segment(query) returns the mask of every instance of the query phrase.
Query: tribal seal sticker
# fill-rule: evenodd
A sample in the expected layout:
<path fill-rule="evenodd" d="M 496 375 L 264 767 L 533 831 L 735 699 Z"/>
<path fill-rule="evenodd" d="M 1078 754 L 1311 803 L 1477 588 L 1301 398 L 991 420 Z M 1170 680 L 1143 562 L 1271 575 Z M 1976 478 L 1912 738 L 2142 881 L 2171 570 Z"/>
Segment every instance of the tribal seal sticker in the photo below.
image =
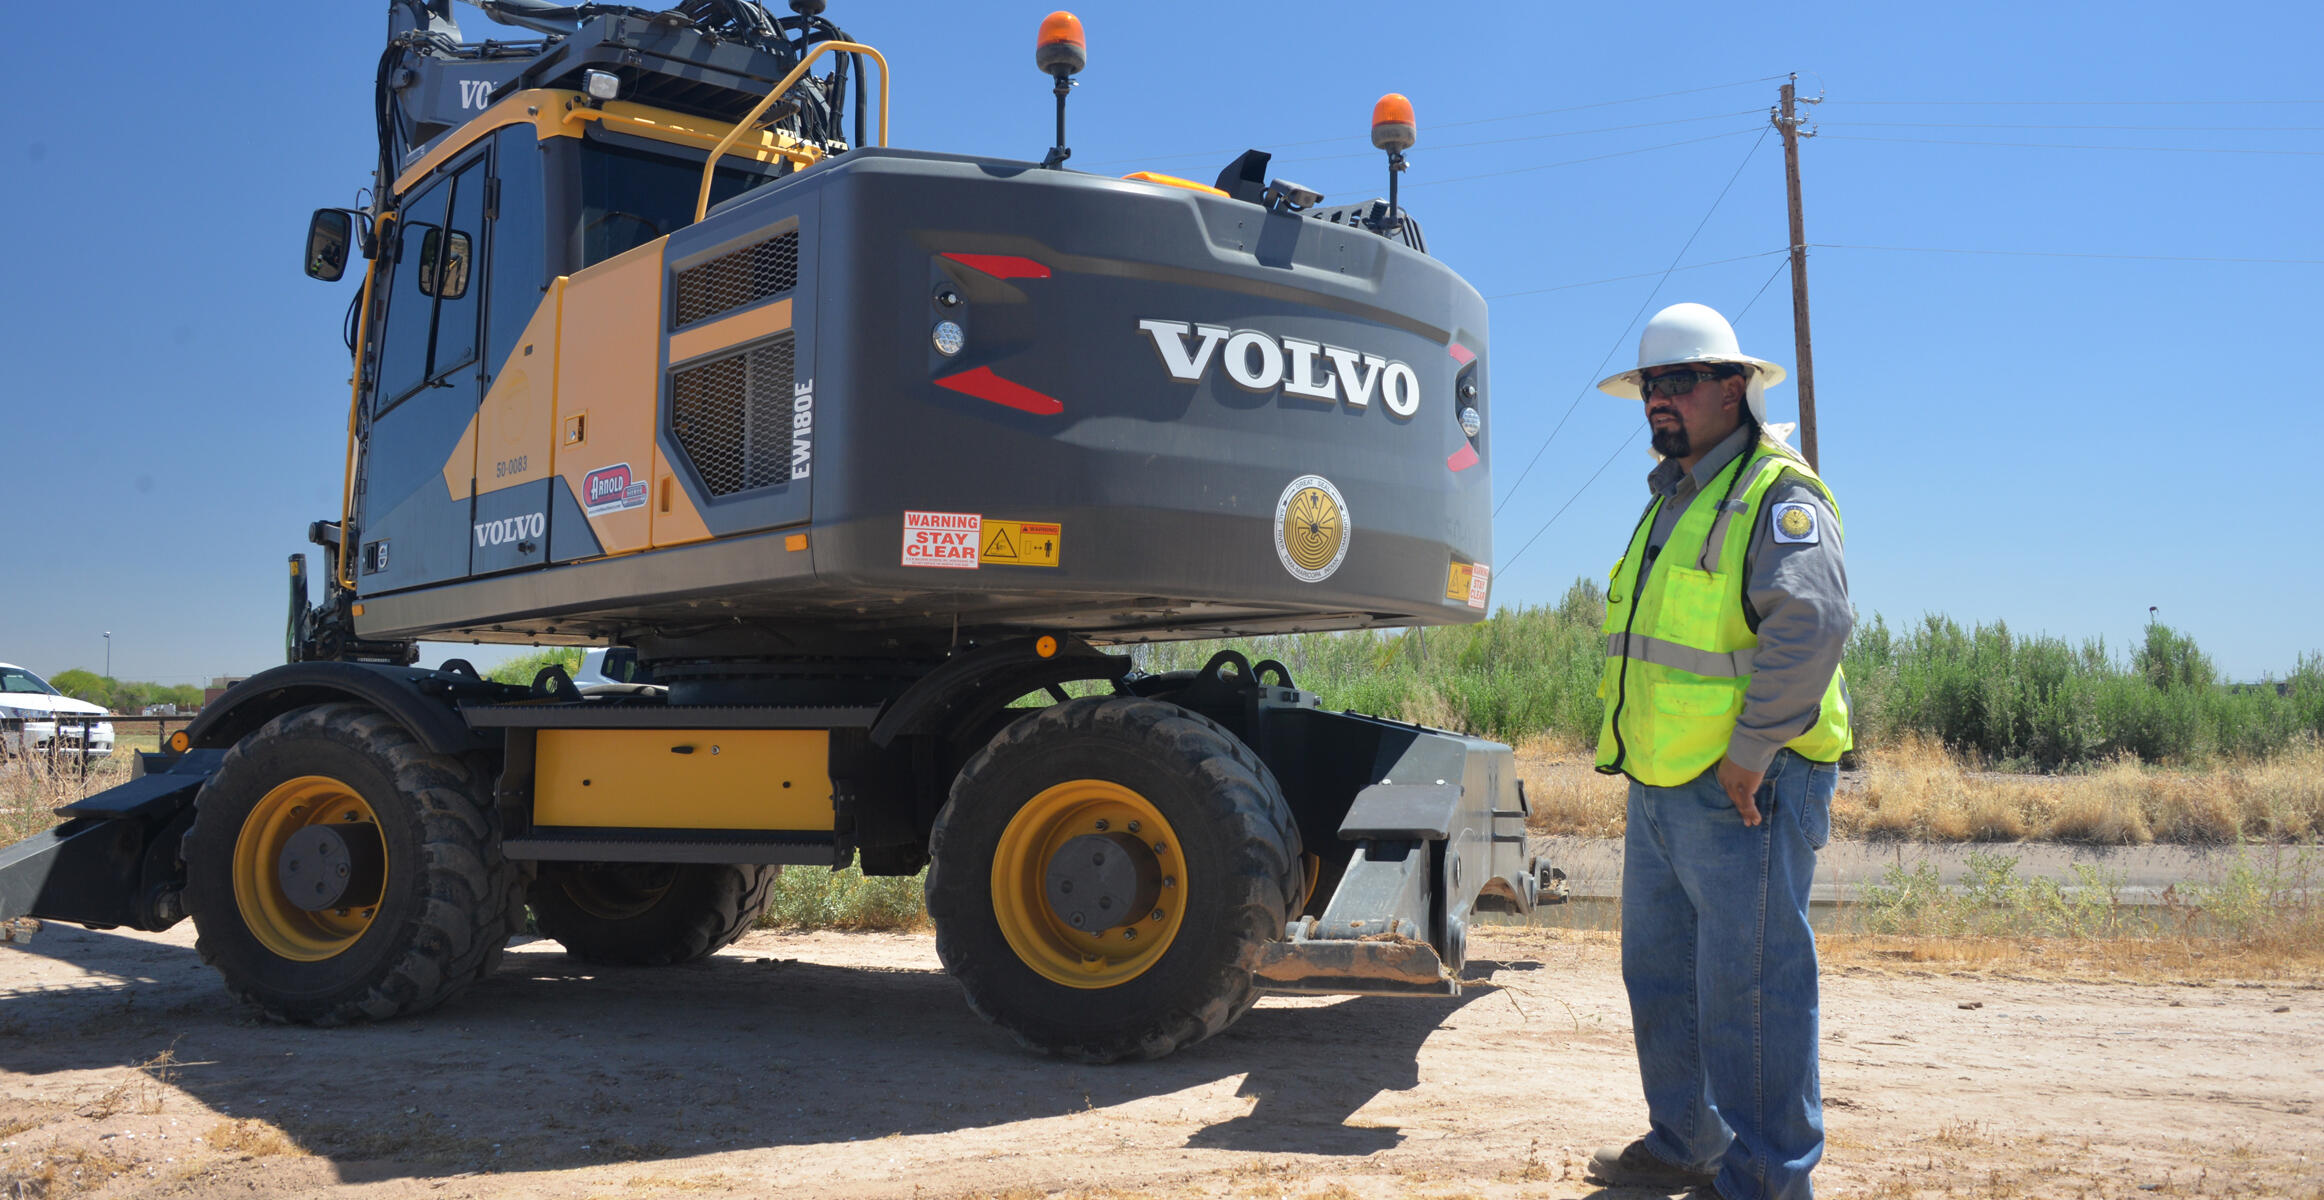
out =
<path fill-rule="evenodd" d="M 1818 541 L 1815 510 L 1807 503 L 1779 503 L 1773 513 L 1773 540 L 1777 543 L 1800 544 L 1812 544 Z"/>
<path fill-rule="evenodd" d="M 1346 504 L 1337 487 L 1320 475 L 1306 475 L 1293 480 L 1282 494 L 1277 505 L 1274 535 L 1275 547 L 1284 569 L 1302 582 L 1317 583 L 1331 576 L 1345 560 L 1351 536 Z"/>

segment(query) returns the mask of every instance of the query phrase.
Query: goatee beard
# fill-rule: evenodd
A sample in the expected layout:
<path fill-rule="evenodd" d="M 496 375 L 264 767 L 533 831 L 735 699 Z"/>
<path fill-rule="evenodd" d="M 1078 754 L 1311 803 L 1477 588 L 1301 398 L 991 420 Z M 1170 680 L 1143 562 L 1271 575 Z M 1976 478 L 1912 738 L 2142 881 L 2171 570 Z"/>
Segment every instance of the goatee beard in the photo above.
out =
<path fill-rule="evenodd" d="M 1682 458 L 1691 453 L 1691 439 L 1683 425 L 1675 424 L 1668 427 L 1656 428 L 1652 431 L 1652 448 L 1666 458 Z"/>

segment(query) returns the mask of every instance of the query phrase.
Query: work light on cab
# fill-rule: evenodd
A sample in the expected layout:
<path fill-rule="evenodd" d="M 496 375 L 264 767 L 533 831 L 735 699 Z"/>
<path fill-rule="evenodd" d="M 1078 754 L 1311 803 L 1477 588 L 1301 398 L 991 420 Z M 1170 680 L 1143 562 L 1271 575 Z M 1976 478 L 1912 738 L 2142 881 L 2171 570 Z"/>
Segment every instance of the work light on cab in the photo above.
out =
<path fill-rule="evenodd" d="M 1376 102 L 1373 111 L 1371 136 L 1373 145 L 1387 153 L 1389 169 L 1389 214 L 1383 229 L 1394 230 L 1402 225 L 1397 196 L 1398 177 L 1407 167 L 1402 153 L 1416 143 L 1417 133 L 1413 107 L 1410 100 L 1401 93 L 1387 93 Z"/>
<path fill-rule="evenodd" d="M 1039 69 L 1055 78 L 1054 93 L 1056 101 L 1056 142 L 1042 163 L 1045 168 L 1058 169 L 1070 156 L 1065 135 L 1066 100 L 1075 82 L 1074 77 L 1087 66 L 1086 40 L 1082 25 L 1074 14 L 1062 10 L 1051 13 L 1043 19 L 1037 39 L 1036 62 Z"/>

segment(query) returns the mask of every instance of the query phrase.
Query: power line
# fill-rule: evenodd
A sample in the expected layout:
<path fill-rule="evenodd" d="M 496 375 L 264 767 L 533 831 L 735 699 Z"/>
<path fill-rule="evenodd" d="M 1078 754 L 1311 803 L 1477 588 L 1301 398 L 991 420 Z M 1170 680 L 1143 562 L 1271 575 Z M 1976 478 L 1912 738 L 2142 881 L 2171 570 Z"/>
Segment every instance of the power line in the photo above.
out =
<path fill-rule="evenodd" d="M 1522 297 L 1668 274 L 1674 271 L 1690 271 L 1788 253 L 1788 247 L 1767 251 L 1675 267 L 1659 272 L 1651 271 L 1542 288 L 1497 294 L 1483 297 L 1486 301 Z"/>
<path fill-rule="evenodd" d="M 2169 125 L 2071 124 L 1924 122 L 1870 122 L 1849 120 L 1822 124 L 1852 127 L 2008 129 L 2115 131 L 2216 132 L 2282 132 L 2291 133 L 2324 132 L 2324 126 L 2203 126 Z"/>
<path fill-rule="evenodd" d="M 1493 172 L 1439 179 L 1424 179 L 1404 184 L 1405 189 L 1501 177 L 1628 156 L 1734 137 L 1753 131 L 1750 127 L 1726 132 L 1639 148 Z M 1763 126 L 1759 131 L 1763 134 L 1767 131 Z"/>
<path fill-rule="evenodd" d="M 2272 156 L 2324 157 L 2324 150 L 2292 150 L 2204 147 L 2180 147 L 2012 142 L 1948 139 L 1911 138 L 1820 133 L 1816 136 L 1832 140 L 2020 148 L 2163 152 L 2237 154 Z"/>
<path fill-rule="evenodd" d="M 1433 129 L 1455 128 L 1626 105 L 1751 85 L 1785 78 L 1778 75 L 1721 84 L 1569 106 L 1434 124 Z M 1243 148 L 1153 155 L 1096 162 L 1087 165 L 1098 167 L 1152 161 L 1239 154 Z M 1277 150 L 1360 140 L 1354 135 L 1341 135 L 1294 142 L 1276 143 Z"/>
<path fill-rule="evenodd" d="M 1600 466 L 1528 540 L 1518 551 L 1500 565 L 1498 570 L 1505 578 L 1516 562 L 1578 499 L 1630 445 L 1648 425 L 1642 421 L 1614 450 Z M 1787 257 L 1766 280 L 1756 294 L 1737 313 L 1733 323 L 1739 323 L 1777 277 L 1790 264 Z"/>
<path fill-rule="evenodd" d="M 1813 243 L 1813 248 L 1949 254 L 2046 257 L 2138 261 L 2233 263 L 2275 265 L 2324 265 L 2324 259 L 2308 259 L 2134 254 L 1969 248 L 1955 248 L 1827 243 Z"/>
<path fill-rule="evenodd" d="M 1646 429 L 1646 423 L 1642 421 L 1615 449 L 1599 467 L 1568 499 L 1528 540 L 1518 551 L 1500 565 L 1497 571 L 1504 578 L 1522 556 L 1546 531 L 1612 464 L 1636 439 L 1638 433 Z"/>
<path fill-rule="evenodd" d="M 1592 376 L 1601 378 L 1605 367 L 1627 340 L 1629 331 L 1644 314 L 1663 284 L 1679 264 L 1756 154 L 1772 126 L 1760 129 L 1760 137 L 1742 159 L 1728 181 L 1640 305 L 1604 356 Z M 1494 509 L 1495 517 L 1508 504 L 1549 445 L 1564 427 L 1594 384 L 1587 381 L 1559 422 L 1545 439 Z"/>
<path fill-rule="evenodd" d="M 1755 304 L 1777 277 L 1781 275 L 1789 265 L 1788 248 L 1771 253 L 1783 254 L 1787 256 L 1768 277 L 1751 299 L 1736 315 L 1730 324 L 1739 324 L 1744 316 Z"/>
<path fill-rule="evenodd" d="M 1762 111 L 1759 107 L 1692 117 L 1577 130 L 1564 130 L 1532 135 L 1430 146 L 1428 150 L 1432 152 L 1616 132 L 1702 122 L 1742 116 L 1758 116 Z M 1315 163 L 1355 158 L 1377 158 L 1380 153 L 1377 149 L 1346 154 L 1286 158 L 1281 161 Z"/>
<path fill-rule="evenodd" d="M 2324 99 L 2285 98 L 2277 99 L 2081 100 L 1999 100 L 1985 99 L 1963 100 L 1911 100 L 1850 98 L 1842 103 L 1889 106 L 2005 106 L 2012 107 L 2035 106 L 2146 106 L 2150 107 L 2213 106 L 2324 105 Z"/>

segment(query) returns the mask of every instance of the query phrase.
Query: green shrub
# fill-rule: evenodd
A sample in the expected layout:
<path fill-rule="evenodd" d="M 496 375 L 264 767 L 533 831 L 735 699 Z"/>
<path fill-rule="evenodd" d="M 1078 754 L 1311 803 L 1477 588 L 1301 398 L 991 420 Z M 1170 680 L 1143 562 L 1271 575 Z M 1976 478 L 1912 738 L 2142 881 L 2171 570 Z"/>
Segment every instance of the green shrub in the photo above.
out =
<path fill-rule="evenodd" d="M 487 672 L 485 677 L 497 682 L 528 686 L 533 683 L 539 671 L 551 666 L 560 666 L 570 675 L 578 670 L 585 654 L 584 649 L 577 647 L 545 647 L 509 660 Z"/>
<path fill-rule="evenodd" d="M 927 921 L 923 899 L 925 872 L 913 877 L 868 877 L 853 863 L 838 870 L 799 866 L 786 867 L 777 878 L 767 909 L 756 922 L 756 927 L 808 931 L 822 929 L 863 930 L 908 930 L 923 927 Z"/>

